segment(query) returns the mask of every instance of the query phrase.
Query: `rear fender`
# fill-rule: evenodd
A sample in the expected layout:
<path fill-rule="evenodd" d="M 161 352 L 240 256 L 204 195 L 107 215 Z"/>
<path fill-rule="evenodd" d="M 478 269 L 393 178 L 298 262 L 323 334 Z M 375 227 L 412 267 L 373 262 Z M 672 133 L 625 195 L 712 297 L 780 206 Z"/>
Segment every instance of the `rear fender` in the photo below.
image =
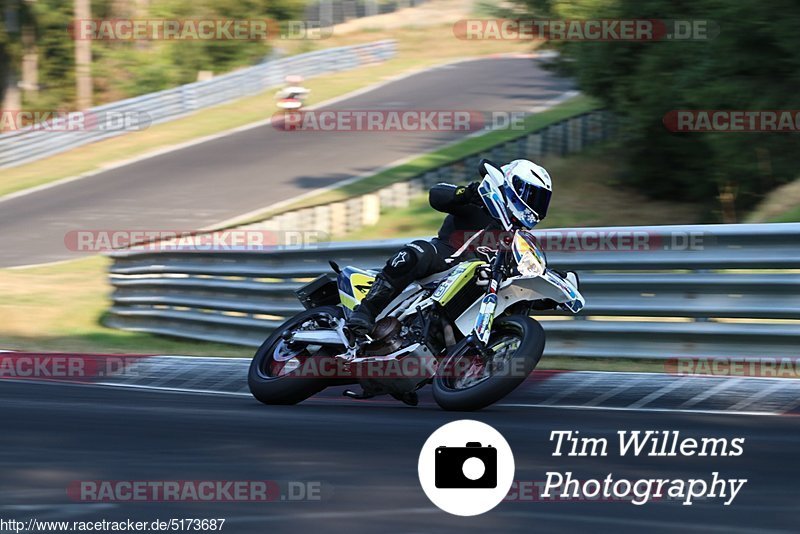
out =
<path fill-rule="evenodd" d="M 332 273 L 325 273 L 307 284 L 295 290 L 295 294 L 306 309 L 327 305 L 334 305 L 339 304 L 339 297 L 337 287 L 337 277 Z"/>

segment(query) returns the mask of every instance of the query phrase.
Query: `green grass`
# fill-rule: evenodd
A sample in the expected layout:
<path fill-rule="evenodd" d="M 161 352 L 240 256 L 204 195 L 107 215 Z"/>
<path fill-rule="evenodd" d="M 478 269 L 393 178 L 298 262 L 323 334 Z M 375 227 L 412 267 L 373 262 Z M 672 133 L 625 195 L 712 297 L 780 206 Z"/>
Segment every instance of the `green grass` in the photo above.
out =
<path fill-rule="evenodd" d="M 768 222 L 800 222 L 800 206 L 798 206 L 793 209 L 791 209 L 783 213 L 774 216 L 770 218 Z"/>
<path fill-rule="evenodd" d="M 158 150 L 243 126 L 269 118 L 277 111 L 273 88 L 253 96 L 199 111 L 180 119 L 156 125 L 144 130 L 90 144 L 54 156 L 2 171 L 0 175 L 0 196 L 106 168 L 111 165 Z M 314 49 L 328 48 L 363 43 L 392 38 L 398 41 L 397 56 L 383 63 L 311 78 L 304 84 L 312 91 L 307 102 L 311 105 L 376 84 L 406 73 L 450 62 L 461 58 L 509 52 L 525 52 L 531 49 L 530 44 L 508 41 L 481 41 L 467 42 L 453 39 L 450 25 L 418 28 L 400 28 L 370 32 L 363 32 L 333 37 L 312 43 Z M 286 45 L 302 47 L 288 52 L 304 52 L 308 42 L 297 41 Z"/>
<path fill-rule="evenodd" d="M 105 281 L 109 260 L 103 257 L 91 257 L 53 265 L 20 269 L 0 269 L 0 291 L 3 295 L 0 305 L 0 315 L 5 319 L 0 324 L 0 349 L 51 352 L 84 353 L 169 354 L 204 356 L 251 357 L 255 349 L 198 341 L 189 341 L 155 335 L 122 331 L 105 327 L 99 322 L 110 304 L 108 296 L 109 290 Z M 660 362 L 573 358 L 545 358 L 538 365 L 543 369 L 664 372 Z"/>
<path fill-rule="evenodd" d="M 100 321 L 110 305 L 108 285 L 106 281 L 109 259 L 96 256 L 52 265 L 20 269 L 0 269 L 0 318 L 0 348 L 33 351 L 68 352 L 208 355 L 219 356 L 252 356 L 253 349 L 196 341 L 189 341 L 140 333 L 127 332 L 104 327 Z"/>
<path fill-rule="evenodd" d="M 405 163 L 364 178 L 282 206 L 278 209 L 266 209 L 245 221 L 237 221 L 237 225 L 260 221 L 285 212 L 313 206 L 322 205 L 373 192 L 393 183 L 408 180 L 425 172 L 479 153 L 507 141 L 518 138 L 565 119 L 598 108 L 598 102 L 581 94 L 546 111 L 526 117 L 522 128 L 496 130 L 468 138 L 432 152 L 421 155 Z"/>
<path fill-rule="evenodd" d="M 785 184 L 781 185 L 768 193 L 764 197 L 745 218 L 746 222 L 756 223 L 773 222 L 800 222 L 800 179 L 796 179 Z"/>
<path fill-rule="evenodd" d="M 541 161 L 553 177 L 554 193 L 548 216 L 539 228 L 627 225 L 691 224 L 702 222 L 706 209 L 698 205 L 651 200 L 636 192 L 620 186 L 618 178 L 623 171 L 621 149 L 612 143 L 604 143 L 567 157 L 545 157 Z M 435 234 L 445 216 L 429 207 L 426 194 L 413 198 L 407 208 L 388 210 L 382 214 L 378 224 L 337 238 L 344 241 L 351 241 L 397 237 L 415 237 Z"/>
<path fill-rule="evenodd" d="M 99 324 L 110 303 L 105 278 L 109 260 L 103 257 L 91 257 L 53 265 L 21 269 L 0 269 L 0 291 L 3 295 L 0 305 L 0 315 L 5 319 L 0 325 L 0 349 L 78 353 L 170 354 L 205 356 L 251 357 L 255 349 L 197 341 L 187 341 L 162 336 L 128 332 L 107 328 Z M 661 372 L 664 368 L 657 362 L 633 362 L 618 360 L 543 358 L 539 369 L 654 371 Z"/>

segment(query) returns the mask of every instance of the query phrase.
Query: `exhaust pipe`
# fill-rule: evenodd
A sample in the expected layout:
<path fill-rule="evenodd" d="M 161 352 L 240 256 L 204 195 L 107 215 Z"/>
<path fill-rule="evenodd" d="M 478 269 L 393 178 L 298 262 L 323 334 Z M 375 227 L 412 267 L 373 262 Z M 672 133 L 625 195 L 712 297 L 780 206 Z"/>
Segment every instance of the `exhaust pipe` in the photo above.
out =
<path fill-rule="evenodd" d="M 290 338 L 290 342 L 301 342 L 309 344 L 347 346 L 338 332 L 333 330 L 316 330 L 314 331 L 303 331 L 297 332 Z"/>

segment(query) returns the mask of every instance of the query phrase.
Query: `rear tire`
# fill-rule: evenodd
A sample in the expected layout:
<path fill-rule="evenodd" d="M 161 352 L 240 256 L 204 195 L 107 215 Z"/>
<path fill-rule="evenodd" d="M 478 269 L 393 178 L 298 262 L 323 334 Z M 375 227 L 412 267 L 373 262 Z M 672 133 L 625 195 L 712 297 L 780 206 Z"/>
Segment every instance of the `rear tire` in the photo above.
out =
<path fill-rule="evenodd" d="M 313 372 L 314 369 L 324 369 L 326 364 L 331 363 L 335 366 L 334 359 L 328 348 L 323 347 L 315 353 L 305 357 L 297 368 L 284 374 L 276 376 L 276 369 L 287 363 L 274 360 L 275 353 L 281 343 L 284 332 L 295 329 L 310 320 L 319 318 L 324 321 L 326 317 L 338 319 L 343 318 L 343 310 L 338 306 L 320 306 L 302 312 L 284 323 L 270 335 L 257 351 L 251 363 L 248 378 L 249 389 L 255 398 L 263 403 L 273 405 L 287 405 L 296 404 L 303 401 L 331 385 L 335 385 L 333 380 Z M 297 376 L 304 371 L 307 376 Z"/>
<path fill-rule="evenodd" d="M 519 339 L 519 344 L 507 362 L 497 363 L 501 372 L 496 376 L 492 374 L 473 385 L 459 388 L 458 380 L 464 379 L 457 376 L 450 376 L 458 366 L 457 360 L 465 357 L 452 355 L 445 358 L 440 368 L 445 372 L 437 374 L 433 381 L 433 397 L 442 409 L 452 411 L 472 411 L 481 409 L 501 400 L 519 386 L 535 368 L 541 358 L 545 344 L 545 334 L 540 324 L 532 318 L 521 315 L 505 316 L 495 320 L 488 346 L 492 347 L 505 337 Z"/>

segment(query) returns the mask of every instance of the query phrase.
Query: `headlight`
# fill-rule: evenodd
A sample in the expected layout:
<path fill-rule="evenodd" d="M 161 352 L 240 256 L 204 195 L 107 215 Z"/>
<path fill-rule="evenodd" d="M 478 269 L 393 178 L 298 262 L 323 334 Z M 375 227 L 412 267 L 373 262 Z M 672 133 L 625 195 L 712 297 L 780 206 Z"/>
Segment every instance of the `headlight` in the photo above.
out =
<path fill-rule="evenodd" d="M 544 253 L 538 246 L 533 236 L 525 230 L 519 230 L 515 235 L 513 245 L 513 250 L 517 265 L 518 271 L 524 276 L 540 276 L 546 271 L 546 258 Z"/>

